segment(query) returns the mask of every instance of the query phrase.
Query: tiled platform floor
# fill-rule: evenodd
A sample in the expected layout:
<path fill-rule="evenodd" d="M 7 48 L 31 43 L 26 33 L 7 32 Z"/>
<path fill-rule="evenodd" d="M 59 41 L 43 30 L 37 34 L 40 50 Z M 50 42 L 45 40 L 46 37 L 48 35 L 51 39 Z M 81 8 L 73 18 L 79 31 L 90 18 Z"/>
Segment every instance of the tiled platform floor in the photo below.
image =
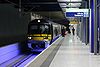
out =
<path fill-rule="evenodd" d="M 81 43 L 81 42 L 76 36 L 68 35 L 67 35 L 64 40 L 57 53 L 51 63 L 49 67 L 100 67 L 100 56 L 91 54 L 90 51 L 89 45 L 85 45 Z"/>

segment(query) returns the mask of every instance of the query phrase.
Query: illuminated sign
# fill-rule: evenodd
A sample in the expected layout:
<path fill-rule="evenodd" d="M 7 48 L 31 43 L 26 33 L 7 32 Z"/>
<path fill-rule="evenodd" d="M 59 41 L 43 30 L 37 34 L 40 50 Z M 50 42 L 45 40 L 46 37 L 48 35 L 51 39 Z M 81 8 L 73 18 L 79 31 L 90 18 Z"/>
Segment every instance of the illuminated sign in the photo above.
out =
<path fill-rule="evenodd" d="M 88 9 L 67 9 L 65 15 L 67 17 L 89 17 L 89 13 Z"/>
<path fill-rule="evenodd" d="M 80 12 L 66 12 L 66 17 L 88 17 L 88 13 Z"/>

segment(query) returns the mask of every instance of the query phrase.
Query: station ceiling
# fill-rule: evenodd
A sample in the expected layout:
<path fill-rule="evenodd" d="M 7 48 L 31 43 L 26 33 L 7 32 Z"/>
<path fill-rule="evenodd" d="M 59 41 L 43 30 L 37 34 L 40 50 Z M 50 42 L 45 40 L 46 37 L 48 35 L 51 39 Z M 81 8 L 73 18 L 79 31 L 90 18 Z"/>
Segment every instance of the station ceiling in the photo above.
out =
<path fill-rule="evenodd" d="M 20 8 L 22 11 L 27 12 L 32 12 L 40 15 L 46 17 L 53 19 L 53 20 L 58 22 L 59 21 L 64 19 L 65 20 L 66 19 L 67 20 L 64 14 L 64 13 L 66 9 L 66 8 L 70 8 L 71 7 L 75 8 L 78 7 L 79 8 L 83 7 L 82 6 L 82 2 L 86 0 L 0 0 L 0 3 L 6 3 L 13 4 L 16 8 Z M 75 5 L 73 5 L 76 4 L 76 5 L 77 6 L 75 7 Z"/>

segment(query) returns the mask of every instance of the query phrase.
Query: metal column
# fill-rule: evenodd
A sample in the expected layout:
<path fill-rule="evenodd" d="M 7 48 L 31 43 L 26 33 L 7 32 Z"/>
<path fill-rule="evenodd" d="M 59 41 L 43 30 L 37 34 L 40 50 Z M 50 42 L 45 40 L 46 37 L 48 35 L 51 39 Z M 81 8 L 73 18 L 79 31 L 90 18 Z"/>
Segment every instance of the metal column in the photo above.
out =
<path fill-rule="evenodd" d="M 98 30 L 98 39 L 97 43 L 98 47 L 98 52 L 100 56 L 100 1 L 97 1 L 97 7 L 96 5 L 97 11 L 97 20 L 98 26 L 97 24 Z"/>
<path fill-rule="evenodd" d="M 96 1 L 98 0 L 93 0 L 94 2 L 94 54 L 97 55 L 97 28 L 98 30 L 97 25 L 97 7 L 96 9 L 97 2 Z"/>
<path fill-rule="evenodd" d="M 88 28 L 89 24 L 88 26 L 89 21 L 88 23 L 88 17 L 85 17 L 85 23 L 86 21 L 85 26 L 86 24 L 85 29 L 85 43 L 87 46 L 88 42 L 88 32 L 89 34 L 88 30 L 89 32 Z M 87 2 L 85 2 L 85 8 L 89 8 L 87 6 Z"/>
<path fill-rule="evenodd" d="M 87 46 L 88 42 L 88 18 L 86 18 L 86 30 L 85 28 L 86 32 L 85 36 L 86 35 L 86 37 L 85 37 L 86 41 L 85 42 Z"/>

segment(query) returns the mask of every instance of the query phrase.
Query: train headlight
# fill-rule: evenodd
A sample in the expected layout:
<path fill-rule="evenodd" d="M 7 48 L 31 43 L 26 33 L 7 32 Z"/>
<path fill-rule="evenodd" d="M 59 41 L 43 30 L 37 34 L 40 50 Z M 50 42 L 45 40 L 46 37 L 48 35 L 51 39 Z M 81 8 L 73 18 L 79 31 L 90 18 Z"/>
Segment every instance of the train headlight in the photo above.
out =
<path fill-rule="evenodd" d="M 32 37 L 28 37 L 28 39 L 32 39 Z"/>
<path fill-rule="evenodd" d="M 47 42 L 48 42 L 48 39 L 45 39 L 42 41 Z"/>
<path fill-rule="evenodd" d="M 45 44 L 46 46 L 51 43 L 50 42 L 48 39 L 44 39 Z"/>
<path fill-rule="evenodd" d="M 44 37 L 44 41 L 48 41 L 48 37 Z"/>

